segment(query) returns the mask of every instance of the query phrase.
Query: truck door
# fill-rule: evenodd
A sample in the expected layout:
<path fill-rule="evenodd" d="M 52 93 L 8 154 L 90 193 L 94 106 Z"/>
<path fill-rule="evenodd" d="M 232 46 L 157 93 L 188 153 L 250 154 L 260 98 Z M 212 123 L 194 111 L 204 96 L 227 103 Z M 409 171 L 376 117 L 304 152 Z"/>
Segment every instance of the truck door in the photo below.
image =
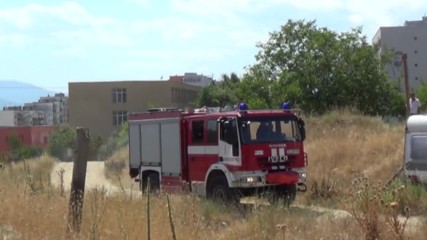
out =
<path fill-rule="evenodd" d="M 240 143 L 237 124 L 237 118 L 221 118 L 219 122 L 220 131 L 219 146 L 219 161 L 225 164 L 235 166 L 241 166 L 241 160 Z"/>
<path fill-rule="evenodd" d="M 208 168 L 213 164 L 218 161 L 218 141 L 217 120 L 191 120 L 189 128 L 190 130 L 188 136 L 188 155 L 189 181 L 204 181 Z"/>

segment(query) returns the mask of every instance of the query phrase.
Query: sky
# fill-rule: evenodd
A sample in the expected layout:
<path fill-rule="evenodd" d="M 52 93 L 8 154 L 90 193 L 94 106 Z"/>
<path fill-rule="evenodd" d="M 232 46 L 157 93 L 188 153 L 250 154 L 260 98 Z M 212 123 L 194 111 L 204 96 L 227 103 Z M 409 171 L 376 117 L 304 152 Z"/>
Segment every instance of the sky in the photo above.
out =
<path fill-rule="evenodd" d="M 270 32 L 277 31 L 289 20 L 315 20 L 318 27 L 325 27 L 338 32 L 346 32 L 356 27 L 362 27 L 364 33 L 370 41 L 380 26 L 401 26 L 407 20 L 420 20 L 427 12 L 427 0 L 227 0 L 77 0 L 73 1 L 49 0 L 0 0 L 0 80 L 13 80 L 31 83 L 55 92 L 68 92 L 68 82 L 132 80 L 154 80 L 167 79 L 172 75 L 182 75 L 186 72 L 194 72 L 218 79 L 223 74 L 237 73 L 242 76 L 246 67 L 255 63 L 255 55 L 259 50 L 255 44 L 267 41 Z"/>

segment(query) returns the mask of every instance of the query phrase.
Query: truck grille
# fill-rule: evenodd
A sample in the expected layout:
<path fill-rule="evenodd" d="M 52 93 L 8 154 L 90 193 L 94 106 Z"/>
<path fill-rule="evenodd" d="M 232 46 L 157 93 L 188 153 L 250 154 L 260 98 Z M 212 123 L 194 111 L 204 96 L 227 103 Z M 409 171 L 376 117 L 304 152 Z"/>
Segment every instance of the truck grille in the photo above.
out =
<path fill-rule="evenodd" d="M 282 170 L 291 165 L 295 162 L 295 157 L 293 156 L 288 156 L 288 160 L 284 162 L 283 160 L 276 161 L 272 162 L 268 157 L 258 157 L 257 160 L 259 165 L 262 170 Z"/>

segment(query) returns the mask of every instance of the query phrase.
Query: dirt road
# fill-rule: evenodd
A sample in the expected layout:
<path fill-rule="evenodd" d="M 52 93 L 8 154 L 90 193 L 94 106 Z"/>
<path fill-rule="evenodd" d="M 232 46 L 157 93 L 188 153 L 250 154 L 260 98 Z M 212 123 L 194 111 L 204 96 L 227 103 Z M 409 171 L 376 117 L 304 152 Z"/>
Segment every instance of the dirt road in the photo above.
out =
<path fill-rule="evenodd" d="M 120 192 L 121 190 L 117 187 L 112 184 L 105 176 L 104 172 L 105 168 L 104 162 L 96 161 L 89 161 L 87 164 L 86 178 L 85 183 L 85 190 L 96 188 L 103 188 L 109 192 Z M 73 168 L 73 162 L 58 162 L 54 167 L 51 173 L 51 181 L 53 185 L 59 187 L 61 184 L 61 180 L 60 173 L 63 169 L 63 185 L 65 190 L 70 190 Z"/>
<path fill-rule="evenodd" d="M 108 194 L 122 194 L 125 192 L 112 184 L 105 176 L 105 167 L 104 162 L 96 161 L 90 161 L 87 165 L 85 190 L 89 190 L 95 188 L 104 188 Z M 312 213 L 317 213 L 320 221 L 325 219 L 323 217 L 335 219 L 339 221 L 346 218 L 351 218 L 351 214 L 349 212 L 341 210 L 324 208 L 313 206 L 293 205 L 295 206 L 290 206 L 296 210 L 308 211 Z M 73 168 L 73 162 L 58 162 L 54 167 L 51 176 L 51 181 L 54 186 L 61 186 L 61 180 L 60 173 L 63 169 L 63 178 L 65 190 L 69 190 L 71 184 Z M 407 227 L 409 231 L 421 226 L 425 223 L 426 219 L 419 217 L 411 217 L 408 222 Z M 140 194 L 140 191 L 132 191 L 132 194 Z M 404 221 L 404 218 L 400 217 L 400 221 Z M 130 190 L 126 190 L 127 193 L 130 193 Z M 248 201 L 249 205 L 251 200 Z"/>

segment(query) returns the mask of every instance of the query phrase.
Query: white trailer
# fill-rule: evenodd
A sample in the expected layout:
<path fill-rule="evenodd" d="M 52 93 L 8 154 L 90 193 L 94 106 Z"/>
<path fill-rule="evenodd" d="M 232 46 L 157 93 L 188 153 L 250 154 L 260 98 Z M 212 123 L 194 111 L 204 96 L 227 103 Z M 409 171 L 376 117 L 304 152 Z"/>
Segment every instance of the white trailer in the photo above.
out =
<path fill-rule="evenodd" d="M 407 120 L 405 132 L 404 155 L 404 172 L 405 176 L 415 182 L 420 183 L 427 183 L 427 115 L 411 115 Z"/>

